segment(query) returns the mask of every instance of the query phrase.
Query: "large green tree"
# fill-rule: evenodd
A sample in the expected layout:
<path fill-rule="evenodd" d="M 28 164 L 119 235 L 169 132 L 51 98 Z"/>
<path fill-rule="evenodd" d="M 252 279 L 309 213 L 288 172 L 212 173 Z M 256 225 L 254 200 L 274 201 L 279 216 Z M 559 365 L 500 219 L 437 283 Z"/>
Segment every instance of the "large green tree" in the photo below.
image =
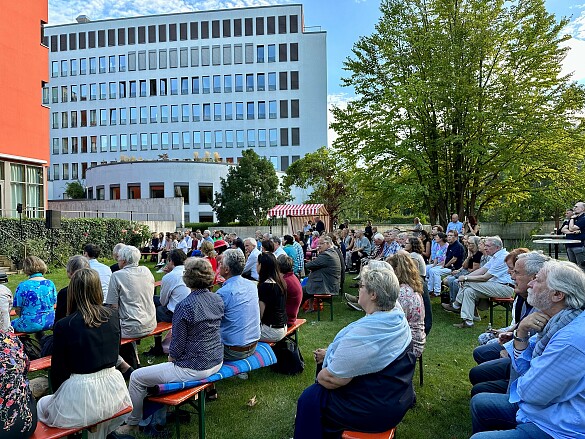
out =
<path fill-rule="evenodd" d="M 344 66 L 350 75 L 342 81 L 345 85 L 354 87 L 358 97 L 344 109 L 334 108 L 335 121 L 332 126 L 340 136 L 334 144 L 344 155 L 372 171 L 372 178 L 383 179 L 395 185 L 416 186 L 415 190 L 399 190 L 394 192 L 415 195 L 427 209 L 431 222 L 446 222 L 450 213 L 476 214 L 518 194 L 533 191 L 540 181 L 559 181 L 565 173 L 573 174 L 576 166 L 582 162 L 582 148 L 574 148 L 582 142 L 583 127 L 577 115 L 584 107 L 584 89 L 560 74 L 561 64 L 567 50 L 561 44 L 569 38 L 560 34 L 567 20 L 558 21 L 546 11 L 543 0 L 383 0 L 381 6 L 382 15 L 374 33 L 358 40 Z"/>
<path fill-rule="evenodd" d="M 238 164 L 230 169 L 226 178 L 221 178 L 221 192 L 216 192 L 212 205 L 221 224 L 238 220 L 241 224 L 253 225 L 260 225 L 266 218 L 268 210 L 276 205 L 285 201 L 288 197 L 288 192 L 280 190 L 280 182 L 272 163 L 264 157 L 260 157 L 251 149 L 243 151 L 242 158 Z"/>

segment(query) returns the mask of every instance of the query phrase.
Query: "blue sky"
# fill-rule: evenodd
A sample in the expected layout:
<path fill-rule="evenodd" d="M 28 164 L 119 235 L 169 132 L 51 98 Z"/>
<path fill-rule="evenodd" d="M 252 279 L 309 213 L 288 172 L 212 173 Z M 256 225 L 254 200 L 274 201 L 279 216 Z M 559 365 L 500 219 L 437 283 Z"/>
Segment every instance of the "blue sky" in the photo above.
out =
<path fill-rule="evenodd" d="M 327 33 L 328 89 L 329 103 L 343 106 L 346 101 L 354 96 L 353 90 L 341 87 L 340 80 L 345 74 L 342 68 L 344 59 L 350 55 L 353 44 L 362 36 L 371 34 L 380 16 L 379 8 L 380 0 L 192 0 L 49 0 L 49 24 L 73 23 L 78 15 L 85 14 L 94 20 L 156 14 L 279 4 L 303 3 L 305 27 L 318 26 Z M 546 0 L 547 9 L 558 17 L 563 16 L 571 17 L 571 22 L 565 31 L 575 37 L 568 43 L 571 49 L 564 63 L 564 73 L 573 72 L 573 79 L 585 84 L 585 15 L 585 0 Z"/>

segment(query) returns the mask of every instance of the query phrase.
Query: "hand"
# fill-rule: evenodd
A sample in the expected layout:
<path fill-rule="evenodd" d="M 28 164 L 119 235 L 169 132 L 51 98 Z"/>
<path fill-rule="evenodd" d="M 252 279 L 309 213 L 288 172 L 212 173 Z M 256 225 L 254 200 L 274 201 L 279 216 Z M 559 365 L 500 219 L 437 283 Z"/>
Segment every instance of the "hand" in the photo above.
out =
<path fill-rule="evenodd" d="M 168 357 L 168 362 L 175 362 L 175 360 L 170 354 Z"/>
<path fill-rule="evenodd" d="M 466 276 L 462 275 L 458 277 L 458 281 L 461 283 L 464 283 L 465 281 L 465 277 Z"/>
<path fill-rule="evenodd" d="M 326 350 L 324 349 L 318 349 L 314 351 L 313 352 L 314 358 L 317 364 L 321 364 L 323 363 L 326 352 Z"/>
<path fill-rule="evenodd" d="M 507 350 L 504 349 L 500 351 L 500 358 L 509 358 L 509 354 Z"/>
<path fill-rule="evenodd" d="M 550 317 L 542 312 L 535 312 L 526 317 L 522 320 L 518 326 L 517 331 L 518 336 L 523 338 L 528 336 L 529 334 L 533 334 L 537 332 L 541 332 L 549 321 Z"/>
<path fill-rule="evenodd" d="M 502 332 L 498 334 L 498 343 L 503 345 L 505 343 L 513 339 L 513 332 Z"/>

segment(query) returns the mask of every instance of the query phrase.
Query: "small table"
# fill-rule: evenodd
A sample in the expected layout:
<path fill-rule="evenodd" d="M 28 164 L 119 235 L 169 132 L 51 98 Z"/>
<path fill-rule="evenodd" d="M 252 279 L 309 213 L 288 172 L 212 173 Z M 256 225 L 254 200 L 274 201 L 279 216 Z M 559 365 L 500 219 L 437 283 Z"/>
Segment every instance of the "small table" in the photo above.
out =
<path fill-rule="evenodd" d="M 549 245 L 549 256 L 551 256 L 550 246 L 553 245 L 555 246 L 555 259 L 558 259 L 558 252 L 559 244 L 576 244 L 582 242 L 579 240 L 559 238 L 552 238 L 550 239 L 538 239 L 533 241 L 534 244 L 544 244 Z"/>

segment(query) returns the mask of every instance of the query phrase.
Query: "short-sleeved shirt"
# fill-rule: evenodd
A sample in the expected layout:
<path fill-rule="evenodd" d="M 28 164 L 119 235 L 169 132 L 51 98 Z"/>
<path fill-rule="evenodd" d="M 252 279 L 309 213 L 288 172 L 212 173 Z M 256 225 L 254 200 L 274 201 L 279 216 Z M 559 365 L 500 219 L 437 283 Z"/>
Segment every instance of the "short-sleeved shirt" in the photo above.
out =
<path fill-rule="evenodd" d="M 223 345 L 221 341 L 220 326 L 224 311 L 223 301 L 219 295 L 206 289 L 192 291 L 190 295 L 178 304 L 173 315 L 173 335 L 168 354 L 175 359 L 175 364 L 180 367 L 196 370 L 207 370 L 223 362 Z"/>
<path fill-rule="evenodd" d="M 118 305 L 122 335 L 123 338 L 134 337 L 140 337 L 148 334 L 154 330 L 156 326 L 156 310 L 153 299 L 154 293 L 154 277 L 148 268 L 134 264 L 125 266 L 124 268 L 112 274 L 106 299 L 106 304 Z"/>
<path fill-rule="evenodd" d="M 508 271 L 508 267 L 505 261 L 505 257 L 509 254 L 506 249 L 502 248 L 492 256 L 492 257 L 484 266 L 492 277 L 487 281 L 497 282 L 503 284 L 513 284 L 513 280 L 512 280 Z"/>
<path fill-rule="evenodd" d="M 57 300 L 57 291 L 53 282 L 47 279 L 37 280 L 27 279 L 19 284 L 14 295 L 13 306 L 20 308 L 20 318 L 13 321 L 13 325 L 17 331 L 28 332 L 35 332 L 50 329 L 54 325 L 55 313 L 54 307 Z"/>
<path fill-rule="evenodd" d="M 261 318 L 261 322 L 266 325 L 276 327 L 282 327 L 287 324 L 286 305 L 286 299 L 285 294 L 277 283 L 273 282 L 263 282 L 258 285 L 258 292 L 259 300 L 263 302 L 265 306 L 264 312 Z"/>
<path fill-rule="evenodd" d="M 445 234 L 452 230 L 455 230 L 459 233 L 457 234 L 462 234 L 463 228 L 463 223 L 459 221 L 455 222 L 449 222 L 447 226 Z"/>
<path fill-rule="evenodd" d="M 445 260 L 446 264 L 451 258 L 456 257 L 457 259 L 451 266 L 445 268 L 451 268 L 454 270 L 460 269 L 463 263 L 465 254 L 465 250 L 462 244 L 457 240 L 451 244 L 449 244 L 447 250 Z"/>
<path fill-rule="evenodd" d="M 582 214 L 572 222 L 572 223 L 580 229 L 580 233 L 576 234 L 570 234 L 566 235 L 568 239 L 580 240 L 582 243 L 570 244 L 566 244 L 566 247 L 582 247 L 585 243 L 585 214 Z"/>

